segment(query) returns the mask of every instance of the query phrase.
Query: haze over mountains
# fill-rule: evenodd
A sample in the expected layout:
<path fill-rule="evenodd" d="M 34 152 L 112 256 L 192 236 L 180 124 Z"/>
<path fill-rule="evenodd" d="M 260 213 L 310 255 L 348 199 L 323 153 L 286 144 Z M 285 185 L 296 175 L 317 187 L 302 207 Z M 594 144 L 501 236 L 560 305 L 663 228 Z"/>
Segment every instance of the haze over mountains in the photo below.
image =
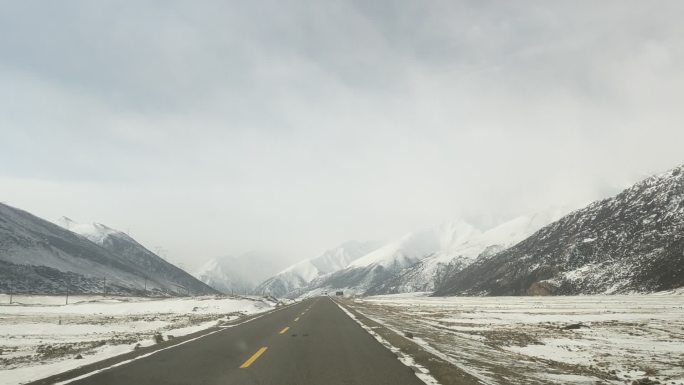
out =
<path fill-rule="evenodd" d="M 311 281 L 306 290 L 318 293 L 322 291 L 342 289 L 348 293 L 365 294 L 378 294 L 420 291 L 432 291 L 443 276 L 449 271 L 465 266 L 482 253 L 491 253 L 508 247 L 561 216 L 561 209 L 554 209 L 528 217 L 520 217 L 486 231 L 482 231 L 463 221 L 456 221 L 418 232 L 408 234 L 385 245 L 353 261 L 347 266 L 329 274 L 317 277 Z"/>
<path fill-rule="evenodd" d="M 0 204 L 0 284 L 5 291 L 22 292 L 56 294 L 65 293 L 68 284 L 70 292 L 81 293 L 138 294 L 168 295 L 183 294 L 199 295 L 217 293 L 217 291 L 196 279 L 181 269 L 169 263 L 153 253 L 124 233 L 100 224 L 79 224 L 65 217 L 59 220 L 63 227 L 42 219 L 22 210 Z"/>
<path fill-rule="evenodd" d="M 439 280 L 448 270 L 465 265 L 484 251 L 493 252 L 511 245 L 561 216 L 562 209 L 555 209 L 528 217 L 520 217 L 484 232 L 463 221 L 456 221 L 425 230 L 407 234 L 388 243 L 351 241 L 327 251 L 318 257 L 295 264 L 260 285 L 256 292 L 280 296 L 296 296 L 308 292 L 318 293 L 328 290 L 343 289 L 348 292 L 373 294 L 414 291 L 432 291 Z"/>
<path fill-rule="evenodd" d="M 471 265 L 446 277 L 435 293 L 439 295 L 554 295 L 645 292 L 669 290 L 684 286 L 684 164 L 669 171 L 649 178 L 627 189 L 616 196 L 595 202 L 560 219 L 521 242 L 488 258 L 481 258 Z"/>
<path fill-rule="evenodd" d="M 249 294 L 253 293 L 256 286 L 263 281 L 278 272 L 280 267 L 274 263 L 275 257 L 268 253 L 258 252 L 250 252 L 237 256 L 225 256 L 212 258 L 208 261 L 194 273 L 194 276 L 208 285 L 226 294 Z"/>
<path fill-rule="evenodd" d="M 369 288 L 366 293 L 373 294 L 383 294 L 422 291 L 432 291 L 439 286 L 448 274 L 459 270 L 473 262 L 479 256 L 485 256 L 494 254 L 511 246 L 527 237 L 544 226 L 558 219 L 570 210 L 566 208 L 553 208 L 528 216 L 521 216 L 484 231 L 480 231 L 470 226 L 465 235 L 460 231 L 455 232 L 446 245 L 415 264 L 398 272 L 391 278 Z"/>
<path fill-rule="evenodd" d="M 303 289 L 307 287 L 315 280 L 345 268 L 351 263 L 361 257 L 378 248 L 381 243 L 374 241 L 367 241 L 363 242 L 355 241 L 349 241 L 326 251 L 322 254 L 314 258 L 308 259 L 291 266 L 265 281 L 256 288 L 256 292 L 278 296 L 294 296 L 301 293 Z"/>
<path fill-rule="evenodd" d="M 102 293 L 106 287 L 109 293 L 126 294 L 152 293 L 162 295 L 178 294 L 247 293 L 292 297 L 309 296 L 332 290 L 343 290 L 348 294 L 366 295 L 426 291 L 441 295 L 551 295 L 646 292 L 675 289 L 684 286 L 684 165 L 638 183 L 614 197 L 600 200 L 564 216 L 568 209 L 553 209 L 513 219 L 484 231 L 463 221 L 456 221 L 405 235 L 389 242 L 350 241 L 275 273 L 271 257 L 258 253 L 211 259 L 194 277 L 151 252 L 125 233 L 100 224 L 82 224 L 65 217 L 58 220 L 60 226 L 0 203 L 0 275 L 2 288 L 45 293 L 62 293 L 68 281 L 73 292 Z"/>
<path fill-rule="evenodd" d="M 346 266 L 321 274 L 306 274 L 306 261 L 291 267 L 259 287 L 275 295 L 312 295 L 331 290 L 343 290 L 348 294 L 366 295 L 435 290 L 436 295 L 550 295 L 645 292 L 668 290 L 684 286 L 684 165 L 664 173 L 649 178 L 613 197 L 602 200 L 566 215 L 567 209 L 554 209 L 528 216 L 522 216 L 484 231 L 462 221 L 445 224 L 431 229 L 406 235 L 352 260 Z M 300 274 L 289 273 L 301 270 Z"/>

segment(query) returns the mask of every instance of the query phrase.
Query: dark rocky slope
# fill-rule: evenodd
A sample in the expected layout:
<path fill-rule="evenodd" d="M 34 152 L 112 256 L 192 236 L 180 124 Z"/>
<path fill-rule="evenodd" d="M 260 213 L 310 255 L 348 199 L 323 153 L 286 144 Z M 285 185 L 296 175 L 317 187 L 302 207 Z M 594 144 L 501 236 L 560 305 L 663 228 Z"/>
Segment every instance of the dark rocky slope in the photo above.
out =
<path fill-rule="evenodd" d="M 684 286 L 684 165 L 645 180 L 613 197 L 596 202 L 583 209 L 576 211 L 545 227 L 520 243 L 493 256 L 479 259 L 466 268 L 447 277 L 435 291 L 435 295 L 558 295 L 663 291 Z"/>
<path fill-rule="evenodd" d="M 147 293 L 159 295 L 188 294 L 213 294 L 217 292 L 181 269 L 163 260 L 123 233 L 113 232 L 102 239 L 101 245 L 82 236 L 21 210 L 0 203 L 0 290 L 7 293 L 11 286 L 13 291 L 46 294 L 63 294 L 68 284 L 73 293 L 103 293 L 106 281 L 107 292 L 111 294 L 142 294 L 147 280 Z"/>

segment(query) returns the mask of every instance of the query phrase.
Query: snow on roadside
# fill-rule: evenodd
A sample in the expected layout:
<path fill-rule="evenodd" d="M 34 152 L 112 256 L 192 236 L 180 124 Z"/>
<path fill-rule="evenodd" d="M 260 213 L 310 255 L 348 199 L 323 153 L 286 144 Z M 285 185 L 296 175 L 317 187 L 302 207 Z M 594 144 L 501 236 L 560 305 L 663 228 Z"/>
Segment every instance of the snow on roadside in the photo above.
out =
<path fill-rule="evenodd" d="M 0 385 L 20 384 L 59 373 L 131 351 L 138 345 L 142 347 L 154 344 L 154 334 L 160 334 L 166 339 L 187 335 L 216 325 L 221 321 L 226 321 L 274 309 L 277 303 L 265 299 L 247 298 L 204 297 L 155 299 L 149 298 L 114 297 L 110 298 L 79 296 L 70 298 L 70 305 L 64 305 L 65 297 L 39 296 L 22 296 L 13 298 L 13 304 L 9 306 L 9 297 L 0 295 Z M 83 359 L 74 359 L 80 355 Z"/>
<path fill-rule="evenodd" d="M 371 319 L 392 329 L 410 331 L 415 335 L 414 340 L 427 350 L 476 375 L 485 383 L 500 384 L 595 384 L 622 384 L 647 377 L 669 384 L 684 384 L 684 296 L 679 292 L 648 295 L 559 297 L 426 297 L 407 294 L 370 297 L 357 299 L 353 302 L 352 307 Z M 564 330 L 570 324 L 577 328 Z"/>
<path fill-rule="evenodd" d="M 367 326 L 357 318 L 354 314 L 350 312 L 343 306 L 335 302 L 338 307 L 379 342 L 380 343 L 395 354 L 400 362 L 402 362 L 406 367 L 413 368 L 417 377 L 427 385 L 441 385 L 429 372 L 428 369 L 419 364 L 410 356 L 403 354 L 400 349 L 396 348 L 371 328 Z"/>

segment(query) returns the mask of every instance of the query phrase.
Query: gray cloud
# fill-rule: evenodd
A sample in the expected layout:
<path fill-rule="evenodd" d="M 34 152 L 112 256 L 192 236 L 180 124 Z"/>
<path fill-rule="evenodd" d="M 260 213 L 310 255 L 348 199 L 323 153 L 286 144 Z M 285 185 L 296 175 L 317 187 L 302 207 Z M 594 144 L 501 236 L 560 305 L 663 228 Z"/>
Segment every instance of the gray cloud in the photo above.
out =
<path fill-rule="evenodd" d="M 127 229 L 149 246 L 163 245 L 173 257 L 191 267 L 213 255 L 260 249 L 274 250 L 292 260 L 310 256 L 345 239 L 388 238 L 424 226 L 461 217 L 483 226 L 548 206 L 577 204 L 609 195 L 642 177 L 682 163 L 684 78 L 684 29 L 678 19 L 684 7 L 681 2 L 510 2 L 500 1 L 426 2 L 222 2 L 1 2 L 0 7 L 0 181 L 4 201 L 50 218 L 65 215 Z"/>

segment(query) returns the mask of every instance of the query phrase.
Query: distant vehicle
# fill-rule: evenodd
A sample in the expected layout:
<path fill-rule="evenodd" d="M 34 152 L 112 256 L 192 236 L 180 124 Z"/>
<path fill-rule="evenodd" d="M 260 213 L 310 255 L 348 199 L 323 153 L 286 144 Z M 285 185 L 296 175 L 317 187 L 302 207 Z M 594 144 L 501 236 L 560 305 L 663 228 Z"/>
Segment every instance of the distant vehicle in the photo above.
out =
<path fill-rule="evenodd" d="M 344 295 L 343 291 L 337 291 L 336 294 L 336 296 L 342 296 Z"/>

